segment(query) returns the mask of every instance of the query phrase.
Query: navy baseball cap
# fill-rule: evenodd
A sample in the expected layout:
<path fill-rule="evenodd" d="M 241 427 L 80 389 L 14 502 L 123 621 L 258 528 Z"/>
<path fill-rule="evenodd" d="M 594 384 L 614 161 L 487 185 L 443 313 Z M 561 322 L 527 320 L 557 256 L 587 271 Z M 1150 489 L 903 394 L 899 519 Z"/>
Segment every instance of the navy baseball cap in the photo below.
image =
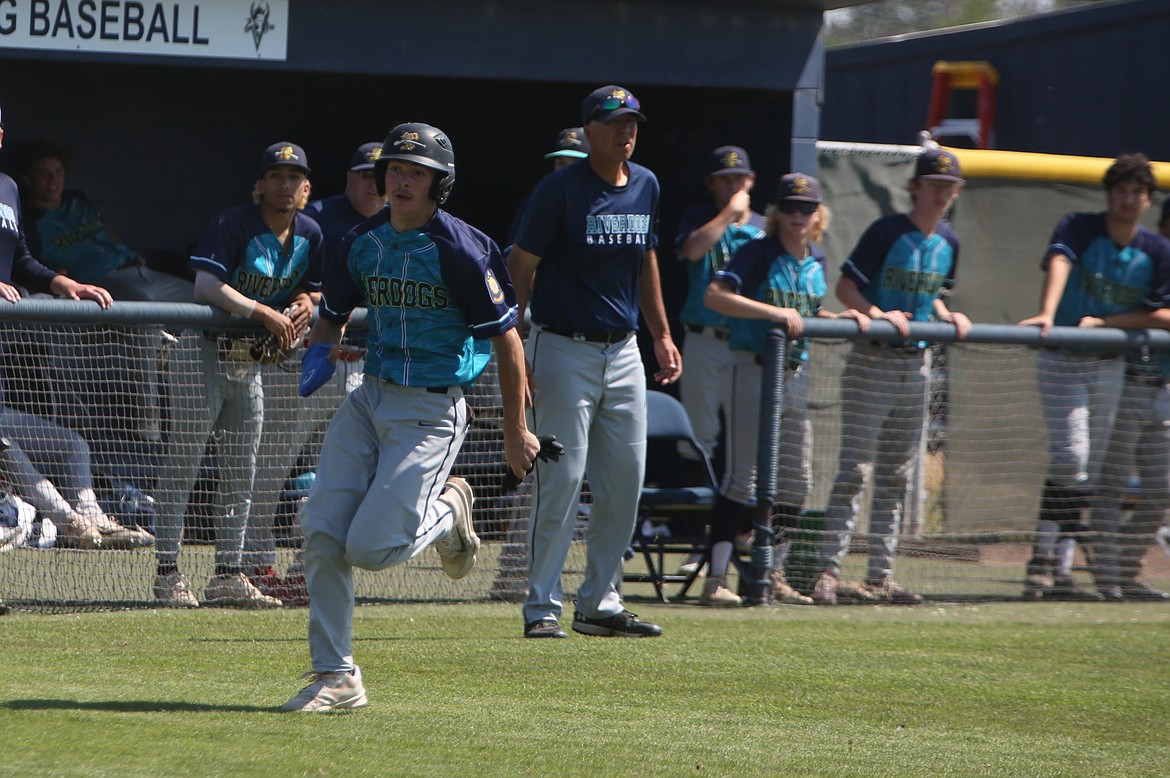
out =
<path fill-rule="evenodd" d="M 820 184 L 816 178 L 802 173 L 790 173 L 781 177 L 774 202 L 795 201 L 817 203 L 821 202 Z"/>
<path fill-rule="evenodd" d="M 741 147 L 728 145 L 717 148 L 711 154 L 708 167 L 708 176 L 714 176 L 732 174 L 754 175 L 747 152 Z"/>
<path fill-rule="evenodd" d="M 362 145 L 355 151 L 351 159 L 349 170 L 354 172 L 370 170 L 374 170 L 375 164 L 381 154 L 382 143 L 378 142 L 370 142 Z"/>
<path fill-rule="evenodd" d="M 632 114 L 640 121 L 644 121 L 646 117 L 640 112 L 641 105 L 631 92 L 623 87 L 616 85 L 608 85 L 594 90 L 583 102 L 581 110 L 581 124 L 585 125 L 592 121 L 608 122 L 626 114 Z"/>
<path fill-rule="evenodd" d="M 545 159 L 563 157 L 579 159 L 588 157 L 590 146 L 582 127 L 571 127 L 563 129 L 558 135 L 555 144 L 555 150 L 544 155 Z"/>
<path fill-rule="evenodd" d="M 960 174 L 960 166 L 957 157 L 952 153 L 941 148 L 929 148 L 920 153 L 916 162 L 914 179 L 937 180 L 959 183 L 965 183 Z"/>
<path fill-rule="evenodd" d="M 281 166 L 292 167 L 301 170 L 307 177 L 310 172 L 307 156 L 302 148 L 297 145 L 287 141 L 283 141 L 271 145 L 266 149 L 262 157 L 261 174 L 274 167 Z"/>

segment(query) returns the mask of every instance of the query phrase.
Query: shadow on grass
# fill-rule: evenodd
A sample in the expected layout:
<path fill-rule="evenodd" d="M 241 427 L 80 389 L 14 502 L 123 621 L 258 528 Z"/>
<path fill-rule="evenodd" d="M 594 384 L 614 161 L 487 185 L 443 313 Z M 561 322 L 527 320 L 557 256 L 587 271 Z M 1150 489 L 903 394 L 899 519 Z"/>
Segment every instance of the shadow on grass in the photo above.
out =
<path fill-rule="evenodd" d="M 307 642 L 304 636 L 298 637 L 278 637 L 258 638 L 254 637 L 224 638 L 195 637 L 189 638 L 189 642 L 216 643 L 267 643 L 271 642 L 294 643 L 303 643 Z M 356 637 L 352 638 L 353 642 L 371 642 L 404 641 L 416 642 L 423 641 L 440 641 L 448 642 L 456 638 L 436 636 L 378 636 Z"/>
<path fill-rule="evenodd" d="M 152 713 L 171 712 L 223 712 L 246 713 L 282 713 L 277 706 L 226 705 L 149 700 L 123 700 L 87 701 L 52 699 L 19 699 L 0 703 L 0 708 L 15 710 L 91 710 L 95 711 Z"/>

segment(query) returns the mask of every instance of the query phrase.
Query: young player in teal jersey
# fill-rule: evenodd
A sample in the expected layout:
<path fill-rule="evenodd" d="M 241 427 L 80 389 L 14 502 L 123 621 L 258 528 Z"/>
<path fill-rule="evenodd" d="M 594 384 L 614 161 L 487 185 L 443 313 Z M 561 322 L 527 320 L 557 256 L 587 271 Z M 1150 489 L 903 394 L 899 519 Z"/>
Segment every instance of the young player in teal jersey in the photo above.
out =
<path fill-rule="evenodd" d="M 720 429 L 720 412 L 728 413 L 727 374 L 730 368 L 730 352 L 727 346 L 729 328 L 724 316 L 705 305 L 704 297 L 711 281 L 741 246 L 764 235 L 764 219 L 752 210 L 750 195 L 756 179 L 747 152 L 737 146 L 721 146 L 710 154 L 706 182 L 713 201 L 688 209 L 680 220 L 676 242 L 676 258 L 686 264 L 688 293 L 679 317 L 686 331 L 682 354 L 688 368 L 679 383 L 680 397 L 699 443 L 713 456 Z"/>
<path fill-rule="evenodd" d="M 1026 567 L 1025 598 L 1099 599 L 1100 593 L 1082 589 L 1070 575 L 1082 513 L 1095 494 L 1125 383 L 1125 362 L 1119 353 L 1069 349 L 1041 349 L 1037 359 L 1037 378 L 1049 436 L 1049 464 L 1042 495 L 1032 556 Z M 1165 304 L 1162 270 L 1167 260 L 1167 240 L 1138 223 L 1151 202 L 1155 179 L 1149 160 L 1142 154 L 1119 155 L 1103 177 L 1108 206 L 1104 212 L 1067 214 L 1056 227 L 1042 264 L 1046 274 L 1039 313 L 1020 322 L 1047 331 L 1050 326 L 1079 326 L 1084 317 L 1109 317 L 1133 311 L 1154 311 Z"/>
<path fill-rule="evenodd" d="M 171 409 L 166 452 L 156 488 L 158 565 L 153 590 L 156 600 L 169 607 L 196 607 L 200 603 L 179 568 L 178 559 L 183 519 L 209 436 L 215 434 L 219 469 L 215 571 L 204 592 L 206 602 L 244 608 L 280 607 L 281 600 L 262 594 L 244 574 L 242 556 L 259 440 L 264 420 L 261 364 L 250 354 L 254 341 L 210 332 L 185 332 L 172 354 L 168 378 Z M 216 217 L 203 235 L 187 265 L 196 272 L 195 291 L 197 299 L 238 315 L 261 321 L 281 350 L 287 352 L 309 324 L 313 308 L 309 293 L 319 289 L 321 270 L 321 231 L 315 222 L 299 212 L 309 170 L 305 152 L 297 145 L 283 141 L 264 150 L 258 183 L 259 203 L 232 208 Z"/>
<path fill-rule="evenodd" d="M 720 495 L 712 515 L 710 567 L 700 603 L 711 606 L 735 606 L 741 599 L 727 587 L 725 579 L 736 533 L 751 524 L 750 510 L 758 501 L 757 465 L 762 359 L 767 332 L 777 324 L 783 325 L 790 340 L 785 375 L 778 479 L 774 504 L 767 507 L 781 519 L 781 531 L 795 523 L 811 485 L 811 423 L 807 416 L 807 350 L 802 335 L 804 317 L 837 318 L 821 306 L 827 290 L 824 272 L 824 254 L 814 242 L 824 213 L 818 180 L 800 172 L 782 176 L 775 198 L 766 215 L 767 236 L 743 245 L 709 285 L 705 295 L 706 306 L 728 318 L 730 366 L 723 379 L 728 385 L 726 465 Z M 777 601 L 792 604 L 811 604 L 812 600 L 789 587 L 782 572 L 787 546 L 782 537 L 773 580 L 773 596 Z M 857 320 L 862 331 L 868 329 L 869 317 L 851 309 L 839 315 Z"/>
<path fill-rule="evenodd" d="M 311 394 L 331 377 L 345 325 L 353 308 L 364 304 L 370 322 L 363 384 L 345 398 L 326 432 L 316 482 L 302 511 L 305 572 L 309 595 L 310 683 L 284 705 L 282 710 L 307 712 L 359 708 L 368 704 L 362 677 L 353 655 L 353 568 L 380 570 L 406 562 L 433 545 L 449 578 L 460 579 L 472 571 L 480 543 L 472 522 L 473 493 L 465 479 L 448 476 L 467 430 L 468 416 L 463 387 L 476 379 L 495 349 L 501 388 L 505 457 L 517 476 L 529 470 L 540 446 L 526 426 L 524 414 L 524 363 L 512 284 L 496 244 L 483 233 L 440 209 L 455 181 L 455 158 L 450 139 L 436 127 L 412 122 L 395 127 L 386 138 L 374 172 L 389 205 L 345 236 L 326 273 L 321 317 L 311 330 L 300 389 L 302 395 Z"/>
<path fill-rule="evenodd" d="M 921 596 L 902 587 L 893 577 L 893 563 L 899 535 L 900 507 L 906 491 L 907 474 L 917 451 L 926 410 L 929 375 L 923 342 L 884 343 L 858 340 L 847 357 L 842 380 L 841 446 L 838 467 L 825 515 L 828 539 L 822 546 L 812 597 L 817 604 L 837 604 L 842 560 L 857 524 L 858 500 L 867 472 L 872 469 L 873 495 L 870 513 L 868 572 L 863 598 L 903 604 L 921 603 Z M 910 212 L 880 218 L 867 229 L 846 261 L 836 290 L 839 301 L 875 319 L 887 319 L 904 337 L 909 335 L 909 321 L 937 319 L 954 325 L 961 340 L 972 326 L 966 315 L 950 311 L 944 300 L 953 284 L 959 249 L 957 236 L 943 219 L 962 189 L 958 159 L 949 151 L 929 147 L 918 156 L 910 189 L 914 204 Z"/>

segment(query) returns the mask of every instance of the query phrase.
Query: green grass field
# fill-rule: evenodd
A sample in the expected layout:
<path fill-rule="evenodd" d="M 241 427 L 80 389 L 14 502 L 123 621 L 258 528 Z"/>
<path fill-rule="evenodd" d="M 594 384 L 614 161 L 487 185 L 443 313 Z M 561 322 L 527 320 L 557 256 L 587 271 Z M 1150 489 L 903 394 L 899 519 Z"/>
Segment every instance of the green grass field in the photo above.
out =
<path fill-rule="evenodd" d="M 0 619 L 5 661 L 0 665 L 0 776 L 371 776 L 390 775 L 887 776 L 1155 776 L 1170 773 L 1170 606 L 1155 604 L 995 604 L 816 608 L 780 607 L 717 612 L 688 605 L 637 604 L 634 609 L 663 625 L 667 635 L 655 640 L 599 639 L 576 635 L 565 641 L 524 641 L 517 606 L 499 604 L 374 606 L 358 608 L 354 642 L 370 696 L 369 708 L 349 714 L 279 714 L 275 708 L 298 690 L 307 665 L 306 610 L 254 613 L 209 609 L 190 612 L 143 610 L 63 615 L 15 613 Z"/>

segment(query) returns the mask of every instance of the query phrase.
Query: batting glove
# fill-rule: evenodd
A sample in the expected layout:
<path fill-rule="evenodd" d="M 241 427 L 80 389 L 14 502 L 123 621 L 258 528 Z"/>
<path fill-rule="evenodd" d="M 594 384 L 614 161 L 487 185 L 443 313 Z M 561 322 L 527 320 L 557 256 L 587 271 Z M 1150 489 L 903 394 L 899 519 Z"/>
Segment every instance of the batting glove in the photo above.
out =
<path fill-rule="evenodd" d="M 558 462 L 564 451 L 564 446 L 556 440 L 555 435 L 541 435 L 537 439 L 541 445 L 536 457 L 545 462 Z M 500 486 L 504 492 L 511 492 L 519 485 L 522 479 L 515 474 L 511 467 L 507 467 Z M 532 472 L 530 468 L 525 472 Z"/>
<path fill-rule="evenodd" d="M 331 344 L 325 343 L 317 343 L 307 349 L 302 358 L 302 374 L 299 384 L 299 394 L 303 397 L 308 397 L 327 382 L 333 376 L 335 369 L 334 363 L 330 360 Z"/>

